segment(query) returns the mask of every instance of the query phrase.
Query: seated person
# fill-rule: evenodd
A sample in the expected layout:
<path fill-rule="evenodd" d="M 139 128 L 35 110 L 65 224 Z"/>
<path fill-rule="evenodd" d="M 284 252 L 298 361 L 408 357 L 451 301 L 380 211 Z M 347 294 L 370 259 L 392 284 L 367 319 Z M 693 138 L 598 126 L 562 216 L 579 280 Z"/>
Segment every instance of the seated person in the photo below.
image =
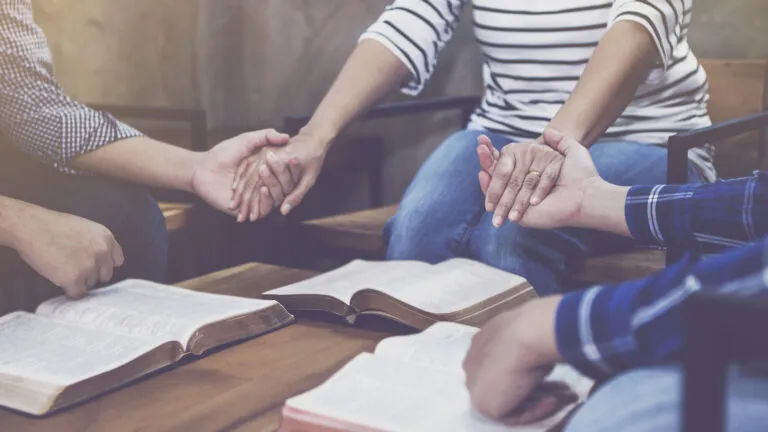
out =
<path fill-rule="evenodd" d="M 271 175 L 265 162 L 251 161 L 251 182 L 244 182 L 237 195 L 241 219 L 263 217 L 274 205 L 286 213 L 296 206 L 315 181 L 331 143 L 348 124 L 396 87 L 413 96 L 421 91 L 436 67 L 439 53 L 453 35 L 463 9 L 472 5 L 476 39 L 483 54 L 484 97 L 481 106 L 474 112 L 466 129 L 449 137 L 422 166 L 404 195 L 397 214 L 384 228 L 388 259 L 413 259 L 434 263 L 458 256 L 472 258 L 527 278 L 540 294 L 562 291 L 567 261 L 628 248 L 628 242 L 618 236 L 582 230 L 536 231 L 506 221 L 510 211 L 508 197 L 521 181 L 545 184 L 557 177 L 557 167 L 549 165 L 534 143 L 548 126 L 578 138 L 591 153 L 602 176 L 614 184 L 629 185 L 666 181 L 666 140 L 674 133 L 708 126 L 706 75 L 688 45 L 687 34 L 691 19 L 691 2 L 676 0 L 650 0 L 513 2 L 501 0 L 396 0 L 368 30 L 309 122 L 278 154 L 284 162 L 296 157 L 304 170 L 301 181 L 294 186 L 285 167 Z M 474 150 L 476 138 L 485 133 L 497 149 L 511 142 L 533 160 L 527 180 L 514 177 L 505 188 L 485 198 L 473 180 L 476 169 Z M 710 148 L 691 151 L 689 182 L 713 181 L 715 177 Z"/>
<path fill-rule="evenodd" d="M 635 240 L 638 244 L 694 248 L 729 245 L 732 249 L 699 262 L 691 253 L 680 262 L 644 279 L 536 299 L 491 320 L 474 338 L 464 366 L 473 403 L 482 413 L 499 418 L 511 413 L 521 422 L 533 421 L 558 404 L 557 399 L 568 394 L 556 392 L 530 404 L 529 396 L 556 363 L 564 361 L 597 380 L 609 380 L 576 412 L 565 431 L 680 431 L 682 374 L 679 366 L 670 362 L 679 357 L 682 340 L 682 304 L 697 291 L 752 297 L 768 295 L 766 252 L 768 244 L 768 176 L 759 172 L 752 177 L 710 184 L 620 187 L 601 179 L 587 151 L 579 143 L 556 132 L 545 132 L 546 141 L 565 155 L 561 175 L 550 196 L 521 215 L 520 224 L 528 227 L 555 228 L 568 226 L 603 230 Z M 735 380 L 728 401 L 729 430 L 744 432 L 764 430 L 768 415 L 768 376 L 744 375 Z M 493 173 L 494 153 L 485 139 L 478 150 L 484 171 L 480 173 L 481 188 L 486 191 Z"/>
<path fill-rule="evenodd" d="M 127 184 L 132 182 L 193 192 L 216 208 L 226 211 L 232 197 L 231 189 L 236 168 L 243 159 L 265 144 L 286 144 L 288 137 L 273 131 L 251 132 L 224 142 L 207 152 L 198 153 L 152 140 L 106 113 L 95 111 L 68 98 L 54 79 L 48 44 L 42 31 L 34 22 L 31 0 L 0 0 L 0 180 L 0 271 L 6 287 L 14 287 L 13 297 L 0 300 L 1 313 L 20 306 L 35 307 L 30 296 L 51 296 L 60 288 L 70 297 L 77 298 L 96 285 L 127 277 L 164 281 L 167 269 L 167 236 L 161 211 L 145 189 Z"/>

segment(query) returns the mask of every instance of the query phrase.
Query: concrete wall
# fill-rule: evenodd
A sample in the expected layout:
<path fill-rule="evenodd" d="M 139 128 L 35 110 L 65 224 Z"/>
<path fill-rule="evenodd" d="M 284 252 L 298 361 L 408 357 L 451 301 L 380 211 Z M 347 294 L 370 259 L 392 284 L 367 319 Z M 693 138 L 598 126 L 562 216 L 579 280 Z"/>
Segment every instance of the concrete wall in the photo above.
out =
<path fill-rule="evenodd" d="M 50 38 L 59 78 L 72 95 L 86 102 L 127 103 L 147 105 L 204 107 L 209 113 L 211 125 L 246 124 L 262 127 L 279 125 L 284 114 L 310 112 L 319 101 L 363 29 L 374 20 L 389 0 L 36 0 L 37 18 Z M 768 3 L 764 0 L 696 0 L 695 22 L 692 28 L 692 44 L 700 57 L 768 58 Z M 386 137 L 388 149 L 385 166 L 385 200 L 396 201 L 420 163 L 444 136 L 457 128 L 456 115 L 440 115 L 421 118 L 367 125 L 356 133 L 381 133 Z M 471 26 L 463 25 L 441 59 L 441 66 L 423 96 L 476 94 L 481 90 L 478 55 L 472 41 Z"/>

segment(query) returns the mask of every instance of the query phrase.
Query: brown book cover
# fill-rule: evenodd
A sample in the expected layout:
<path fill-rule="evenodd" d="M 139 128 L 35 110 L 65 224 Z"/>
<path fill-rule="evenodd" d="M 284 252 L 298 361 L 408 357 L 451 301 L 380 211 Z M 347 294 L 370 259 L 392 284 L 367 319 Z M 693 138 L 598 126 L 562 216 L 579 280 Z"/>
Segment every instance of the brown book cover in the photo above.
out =
<path fill-rule="evenodd" d="M 277 300 L 291 311 L 324 311 L 345 317 L 352 324 L 359 314 L 375 314 L 382 315 L 417 329 L 424 329 L 438 321 L 449 321 L 472 325 L 479 325 L 501 312 L 515 307 L 536 296 L 535 291 L 525 279 L 472 260 L 464 259 L 453 259 L 434 265 L 413 261 L 395 261 L 377 262 L 356 260 L 338 269 L 304 281 L 264 293 L 263 298 Z"/>
<path fill-rule="evenodd" d="M 128 280 L 89 293 L 84 299 L 73 301 L 60 297 L 43 302 L 34 313 L 14 312 L 0 318 L 0 405 L 34 415 L 44 415 L 103 393 L 177 362 L 186 355 L 200 355 L 217 346 L 259 335 L 291 323 L 294 317 L 277 302 L 204 293 L 138 280 Z"/>

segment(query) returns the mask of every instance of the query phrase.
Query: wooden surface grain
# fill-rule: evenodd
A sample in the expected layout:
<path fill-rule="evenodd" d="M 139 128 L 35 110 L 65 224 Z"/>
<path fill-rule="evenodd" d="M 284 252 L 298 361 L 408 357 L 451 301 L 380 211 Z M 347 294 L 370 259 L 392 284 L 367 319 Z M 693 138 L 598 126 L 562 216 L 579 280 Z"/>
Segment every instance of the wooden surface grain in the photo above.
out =
<path fill-rule="evenodd" d="M 319 385 L 346 362 L 360 352 L 372 350 L 378 341 L 393 333 L 389 331 L 346 326 L 323 320 L 300 317 L 294 324 L 271 333 L 227 348 L 181 365 L 171 370 L 156 374 L 123 388 L 46 418 L 36 419 L 0 408 L 0 429 L 12 431 L 128 431 L 141 430 L 164 431 L 215 431 L 223 430 L 274 431 L 278 426 L 280 410 L 285 399 Z M 264 291 L 313 276 L 312 272 L 258 264 L 248 264 L 227 270 L 179 284 L 191 289 L 226 294 L 255 297 Z"/>

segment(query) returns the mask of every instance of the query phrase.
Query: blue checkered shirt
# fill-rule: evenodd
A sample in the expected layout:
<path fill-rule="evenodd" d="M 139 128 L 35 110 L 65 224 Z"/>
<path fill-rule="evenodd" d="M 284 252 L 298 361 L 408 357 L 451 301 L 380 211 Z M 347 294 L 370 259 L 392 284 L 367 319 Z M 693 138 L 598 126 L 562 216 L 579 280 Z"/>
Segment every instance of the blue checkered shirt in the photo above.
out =
<path fill-rule="evenodd" d="M 34 22 L 32 3 L 28 0 L 0 0 L 0 132 L 20 149 L 45 163 L 64 171 L 70 171 L 67 165 L 70 160 L 115 141 L 141 135 L 139 131 L 119 122 L 109 114 L 93 110 L 68 98 L 54 77 L 50 51 L 44 33 Z"/>
<path fill-rule="evenodd" d="M 767 296 L 768 290 L 768 173 L 756 173 L 752 177 L 699 185 L 638 186 L 630 189 L 625 204 L 627 223 L 634 238 L 644 246 L 685 247 L 689 252 L 680 262 L 644 279 L 612 285 L 598 286 L 586 290 L 565 295 L 557 311 L 556 333 L 559 352 L 567 362 L 594 378 L 603 379 L 628 369 L 675 360 L 682 347 L 682 304 L 694 293 L 701 292 L 748 297 Z M 700 260 L 701 252 L 721 251 Z"/>

